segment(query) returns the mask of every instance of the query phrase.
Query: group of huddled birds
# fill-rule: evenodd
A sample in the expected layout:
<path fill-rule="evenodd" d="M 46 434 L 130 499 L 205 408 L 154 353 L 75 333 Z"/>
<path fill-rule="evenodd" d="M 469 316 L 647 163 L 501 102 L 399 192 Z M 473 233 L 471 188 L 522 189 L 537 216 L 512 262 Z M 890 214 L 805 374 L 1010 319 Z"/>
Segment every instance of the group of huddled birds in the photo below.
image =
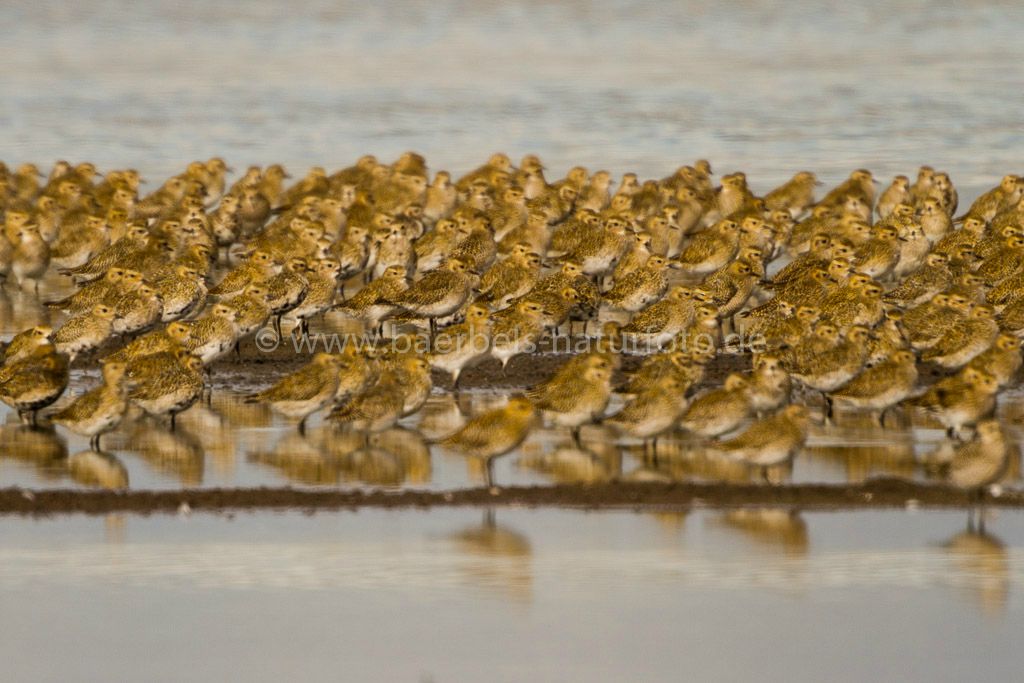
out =
<path fill-rule="evenodd" d="M 1016 382 L 1024 332 L 1024 178 L 1008 174 L 959 215 L 957 190 L 946 173 L 922 166 L 914 180 L 898 175 L 881 191 L 870 171 L 858 170 L 828 191 L 806 170 L 761 197 L 754 194 L 741 171 L 715 178 L 703 159 L 657 181 L 576 167 L 552 182 L 538 156 L 525 156 L 517 166 L 503 153 L 458 179 L 443 170 L 430 175 L 423 157 L 410 151 L 388 165 L 369 155 L 333 174 L 317 166 L 293 181 L 282 166 L 250 167 L 235 180 L 222 158 L 194 162 L 146 195 L 137 170 L 98 171 L 94 164 L 58 162 L 45 174 L 32 164 L 0 168 L 0 274 L 7 288 L 30 293 L 53 268 L 78 286 L 72 294 L 44 304 L 67 315 L 58 327 L 32 326 L 6 342 L 0 376 L 0 398 L 28 422 L 57 424 L 100 445 L 100 437 L 127 419 L 170 419 L 209 394 L 211 365 L 263 330 L 299 338 L 328 312 L 360 321 L 370 343 L 314 353 L 305 365 L 244 400 L 267 404 L 305 429 L 307 417 L 322 410 L 339 431 L 379 433 L 421 409 L 434 389 L 431 369 L 442 370 L 456 388 L 462 371 L 494 358 L 502 366 L 576 326 L 590 343 L 542 383 L 468 419 L 438 444 L 480 459 L 489 485 L 492 459 L 516 449 L 541 419 L 580 438 L 580 428 L 597 423 L 655 449 L 658 436 L 685 432 L 715 453 L 762 470 L 789 462 L 805 443 L 811 419 L 833 420 L 835 408 L 893 418 L 925 417 L 948 429 L 948 442 L 921 459 L 961 487 L 977 491 L 1004 477 L 1013 449 L 994 413 L 998 393 Z M 68 387 L 70 365 L 101 363 L 102 384 L 46 413 Z M 751 368 L 712 383 L 708 372 L 729 337 L 738 339 Z M 394 343 L 408 335 L 427 335 L 428 348 Z M 615 394 L 623 407 L 608 410 Z"/>

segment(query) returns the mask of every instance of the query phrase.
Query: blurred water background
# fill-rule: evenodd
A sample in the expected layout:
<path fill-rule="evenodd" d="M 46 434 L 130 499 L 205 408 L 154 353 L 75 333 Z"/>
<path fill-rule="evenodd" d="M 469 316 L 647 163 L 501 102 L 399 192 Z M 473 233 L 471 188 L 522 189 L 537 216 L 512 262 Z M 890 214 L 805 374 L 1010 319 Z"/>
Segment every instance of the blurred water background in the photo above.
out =
<path fill-rule="evenodd" d="M 884 178 L 926 162 L 948 170 L 967 198 L 1019 167 L 1024 130 L 1024 42 L 1020 38 L 1024 6 L 1017 2 L 894 1 L 783 3 L 765 0 L 653 2 L 534 2 L 454 1 L 377 3 L 325 0 L 223 2 L 96 0 L 75 3 L 44 1 L 0 6 L 5 68 L 0 76 L 0 147 L 4 161 L 92 160 L 103 168 L 132 166 L 158 182 L 192 159 L 221 154 L 236 166 L 281 162 L 299 173 L 314 163 L 337 168 L 368 152 L 389 160 L 409 148 L 425 153 L 433 169 L 470 170 L 495 150 L 540 154 L 555 174 L 574 164 L 659 177 L 698 157 L 710 158 L 718 171 L 747 170 L 755 190 L 764 190 L 800 169 L 814 170 L 830 182 L 863 165 Z"/>

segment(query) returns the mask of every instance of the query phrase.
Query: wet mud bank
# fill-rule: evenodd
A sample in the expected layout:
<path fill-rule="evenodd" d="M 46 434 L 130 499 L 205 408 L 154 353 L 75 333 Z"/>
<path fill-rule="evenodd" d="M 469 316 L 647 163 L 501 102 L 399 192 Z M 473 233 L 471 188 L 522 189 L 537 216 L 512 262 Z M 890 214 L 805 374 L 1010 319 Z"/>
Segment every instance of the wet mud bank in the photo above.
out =
<path fill-rule="evenodd" d="M 514 357 L 503 372 L 498 360 L 489 359 L 474 367 L 466 368 L 460 377 L 459 390 L 486 390 L 530 387 L 547 380 L 574 355 L 548 345 L 541 348 L 539 353 Z M 233 388 L 240 378 L 244 378 L 247 384 L 258 385 L 274 381 L 283 374 L 293 371 L 310 360 L 311 354 L 301 350 L 296 351 L 290 343 L 285 343 L 270 351 L 260 350 L 252 340 L 242 343 L 239 355 L 231 354 L 214 364 L 210 378 L 215 388 Z M 723 353 L 707 364 L 704 381 L 700 386 L 720 385 L 729 373 L 750 371 L 752 356 L 748 353 Z M 645 356 L 623 354 L 616 380 L 622 380 L 626 374 L 634 371 L 644 362 Z M 436 388 L 448 390 L 453 389 L 450 375 L 435 369 L 431 375 Z M 577 337 L 570 344 L 582 346 L 588 342 L 587 338 Z"/>
<path fill-rule="evenodd" d="M 387 490 L 312 490 L 287 487 L 258 488 L 200 489 L 172 491 L 105 491 L 0 489 L 0 515 L 102 514 L 121 512 L 146 514 L 194 511 L 219 512 L 283 509 L 316 510 L 357 509 L 407 509 L 444 507 L 493 506 L 544 507 L 593 510 L 608 509 L 642 510 L 758 506 L 778 506 L 823 510 L 845 510 L 902 507 L 943 508 L 965 508 L 975 505 L 1024 509 L 1024 490 L 987 491 L 977 496 L 946 485 L 925 484 L 883 477 L 854 485 L 807 484 L 779 486 L 715 483 L 616 483 L 586 486 L 511 487 L 499 489 L 472 488 L 447 491 Z"/>

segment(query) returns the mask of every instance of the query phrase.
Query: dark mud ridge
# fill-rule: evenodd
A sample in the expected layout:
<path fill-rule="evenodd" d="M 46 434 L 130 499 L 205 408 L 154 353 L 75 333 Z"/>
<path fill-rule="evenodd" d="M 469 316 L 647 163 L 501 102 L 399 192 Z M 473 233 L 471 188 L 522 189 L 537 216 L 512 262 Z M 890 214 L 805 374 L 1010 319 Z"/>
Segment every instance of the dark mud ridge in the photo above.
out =
<path fill-rule="evenodd" d="M 504 371 L 497 360 L 489 359 L 479 365 L 465 369 L 461 376 L 459 388 L 463 390 L 498 390 L 522 388 L 535 385 L 551 377 L 573 354 L 560 352 L 543 346 L 538 353 L 514 357 Z M 309 361 L 311 354 L 296 352 L 289 342 L 272 351 L 259 351 L 250 339 L 242 343 L 240 356 L 228 355 L 213 366 L 212 380 L 216 388 L 230 388 L 239 374 L 245 374 L 247 380 L 256 384 L 270 383 L 286 372 L 290 372 Z M 700 386 L 716 386 L 722 384 L 729 373 L 750 371 L 751 357 L 750 353 L 721 353 L 707 365 L 704 381 Z M 621 382 L 627 373 L 633 372 L 644 361 L 644 356 L 621 355 L 622 366 L 616 377 L 616 382 Z M 450 377 L 444 371 L 436 370 L 431 374 L 435 387 L 452 390 Z M 578 335 L 570 344 L 584 345 L 587 340 Z M 86 361 L 80 361 L 80 367 L 90 367 Z"/>
<path fill-rule="evenodd" d="M 644 511 L 695 507 L 785 506 L 806 509 L 835 510 L 904 507 L 961 508 L 976 504 L 1024 509 L 1024 490 L 1001 490 L 997 496 L 990 491 L 977 496 L 949 486 L 917 483 L 900 479 L 882 478 L 855 485 L 802 484 L 781 486 L 713 483 L 617 483 L 585 486 L 511 487 L 499 489 L 474 488 L 447 491 L 387 490 L 321 490 L 288 488 L 243 488 L 164 491 L 37 490 L 14 488 L 0 489 L 0 514 L 43 515 L 76 513 L 89 514 L 128 512 L 144 514 L 192 511 L 222 512 L 293 509 L 313 511 L 318 510 L 376 508 L 390 509 L 471 506 L 507 506 L 591 509 L 632 509 Z"/>

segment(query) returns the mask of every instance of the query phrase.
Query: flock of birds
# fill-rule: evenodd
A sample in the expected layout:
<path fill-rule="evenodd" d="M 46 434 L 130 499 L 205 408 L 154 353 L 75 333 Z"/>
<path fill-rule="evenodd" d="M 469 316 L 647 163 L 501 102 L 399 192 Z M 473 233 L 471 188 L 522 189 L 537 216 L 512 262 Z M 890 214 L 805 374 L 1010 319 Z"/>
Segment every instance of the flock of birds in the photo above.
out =
<path fill-rule="evenodd" d="M 93 448 L 128 416 L 176 417 L 208 392 L 210 366 L 269 325 L 280 338 L 284 321 L 294 324 L 291 335 L 309 335 L 310 322 L 332 311 L 362 322 L 368 342 L 313 354 L 308 364 L 248 398 L 298 421 L 299 431 L 318 410 L 340 429 L 367 434 L 386 430 L 421 409 L 434 388 L 431 369 L 444 370 L 457 388 L 461 371 L 494 358 L 504 367 L 516 356 L 534 353 L 548 337 L 579 322 L 589 344 L 546 381 L 474 417 L 438 443 L 482 460 L 489 486 L 492 459 L 517 449 L 540 419 L 571 431 L 578 444 L 581 427 L 599 422 L 654 448 L 658 437 L 682 429 L 719 454 L 762 470 L 789 462 L 804 445 L 812 415 L 807 400 L 820 394 L 826 421 L 837 406 L 875 413 L 881 425 L 892 409 L 919 408 L 948 429 L 949 443 L 922 458 L 965 488 L 979 490 L 1003 477 L 1012 447 L 993 413 L 999 392 L 1013 383 L 1021 364 L 1020 338 L 1024 333 L 1024 178 L 1009 174 L 957 217 L 958 194 L 947 174 L 922 166 L 915 181 L 898 175 L 880 195 L 870 171 L 858 170 L 819 198 L 816 176 L 805 171 L 763 196 L 756 196 L 738 171 L 713 181 L 711 166 L 702 160 L 658 181 L 576 167 L 552 183 L 536 155 L 515 164 L 503 153 L 458 179 L 441 170 L 430 177 L 424 158 L 410 151 L 388 165 L 370 155 L 331 175 L 318 166 L 292 184 L 282 166 L 251 167 L 231 185 L 223 159 L 195 162 L 143 197 L 139 172 L 59 162 L 45 175 L 30 163 L 12 170 L 0 162 L 0 277 L 24 292 L 55 268 L 78 286 L 72 294 L 45 304 L 68 315 L 59 327 L 33 326 L 17 334 L 4 346 L 0 398 L 31 424 L 66 391 L 72 361 L 102 363 L 102 383 L 43 418 L 91 440 Z M 731 338 L 751 354 L 751 367 L 709 387 L 707 369 Z M 426 322 L 428 347 L 395 342 L 418 332 Z M 634 372 L 621 371 L 626 353 L 644 355 Z M 627 399 L 620 410 L 607 414 L 614 392 Z M 589 323 L 601 316 L 598 333 L 588 337 Z"/>

